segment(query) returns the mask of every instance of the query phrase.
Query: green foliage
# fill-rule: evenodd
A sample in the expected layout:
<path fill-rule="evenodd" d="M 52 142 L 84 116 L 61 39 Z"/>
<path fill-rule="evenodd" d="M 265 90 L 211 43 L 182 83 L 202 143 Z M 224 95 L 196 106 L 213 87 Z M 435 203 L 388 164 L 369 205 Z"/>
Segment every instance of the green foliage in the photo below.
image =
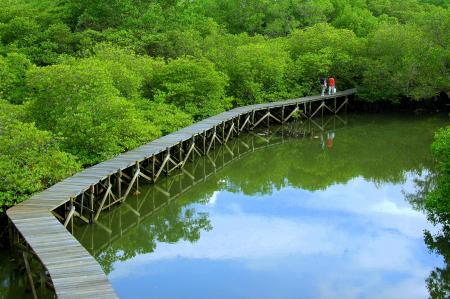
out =
<path fill-rule="evenodd" d="M 228 91 L 229 94 L 238 99 L 238 104 L 246 104 L 261 103 L 267 101 L 272 101 L 281 99 L 287 97 L 287 91 L 285 79 L 287 67 L 290 62 L 289 55 L 282 45 L 274 43 L 258 42 L 239 46 L 235 49 L 224 66 L 224 70 L 231 79 Z"/>
<path fill-rule="evenodd" d="M 421 209 L 425 211 L 429 220 L 438 227 L 433 234 L 426 229 L 424 233 L 424 239 L 429 250 L 443 257 L 445 264 L 434 269 L 426 280 L 428 290 L 431 298 L 436 298 L 441 299 L 447 298 L 450 291 L 450 228 L 450 130 L 450 125 L 437 131 L 432 146 L 432 152 L 436 161 L 436 169 L 434 175 L 429 176 L 425 183 L 418 185 L 418 194 L 412 196 L 416 201 Z M 416 200 L 417 198 L 421 201 Z"/>
<path fill-rule="evenodd" d="M 26 97 L 26 93 L 25 78 L 27 70 L 32 66 L 31 62 L 23 55 L 16 53 L 11 53 L 4 57 L 0 57 L 0 98 L 3 98 L 9 101 L 9 102 L 18 104 L 23 102 Z"/>
<path fill-rule="evenodd" d="M 289 75 L 292 79 L 297 81 L 297 84 L 302 86 L 304 91 L 309 94 L 318 92 L 319 87 L 318 80 L 321 76 L 329 76 L 333 75 L 337 80 L 336 85 L 338 89 L 344 89 L 355 86 L 362 64 L 360 57 L 365 49 L 366 44 L 364 39 L 359 39 L 352 31 L 345 29 L 337 29 L 327 24 L 318 24 L 306 29 L 293 32 L 288 41 L 291 55 L 295 61 Z"/>
<path fill-rule="evenodd" d="M 168 104 L 163 102 L 153 101 L 146 99 L 140 98 L 142 99 L 136 99 L 135 102 L 136 107 L 141 111 L 147 121 L 161 130 L 162 134 L 168 134 L 175 131 L 179 130 L 193 123 L 193 119 L 191 115 L 187 113 L 182 111 L 176 106 L 172 104 Z"/>
<path fill-rule="evenodd" d="M 363 74 L 362 88 L 361 90 L 363 98 L 370 101 L 379 100 L 383 100 L 398 101 L 401 97 L 406 96 L 412 99 L 418 100 L 425 97 L 436 95 L 439 91 L 447 89 L 448 83 L 448 75 L 446 66 L 449 56 L 448 52 L 434 46 L 425 38 L 423 33 L 414 26 L 408 25 L 397 25 L 393 26 L 383 26 L 369 37 L 367 66 Z"/>
<path fill-rule="evenodd" d="M 160 131 L 145 120 L 141 112 L 137 110 L 133 104 L 119 96 L 120 92 L 114 85 L 114 80 L 109 71 L 102 61 L 87 59 L 74 64 L 51 66 L 34 70 L 29 74 L 28 83 L 33 92 L 32 96 L 33 100 L 28 105 L 30 116 L 36 123 L 39 128 L 50 130 L 64 138 L 61 142 L 64 149 L 80 158 L 83 164 L 90 164 L 97 163 L 123 151 L 133 148 L 160 135 Z"/>
<path fill-rule="evenodd" d="M 194 59 L 186 57 L 171 60 L 164 66 L 156 71 L 151 82 L 152 88 L 152 97 L 156 100 L 172 104 L 191 115 L 196 119 L 202 118 L 220 113 L 229 107 L 229 101 L 225 96 L 225 89 L 228 79 L 226 75 L 221 72 L 217 71 L 212 63 L 204 59 Z"/>
<path fill-rule="evenodd" d="M 244 32 L 251 34 L 265 34 L 269 36 L 281 36 L 290 33 L 293 29 L 305 26 L 309 26 L 319 22 L 323 22 L 327 20 L 327 15 L 332 11 L 333 7 L 331 1 L 327 0 L 297 1 L 281 0 L 283 1 L 256 0 L 208 0 L 198 4 L 200 11 L 207 16 L 211 17 L 219 23 L 224 25 L 230 33 L 236 34 Z"/>
<path fill-rule="evenodd" d="M 32 124 L 16 121 L 1 127 L 0 134 L 0 171 L 2 175 L 0 179 L 0 209 L 6 206 L 10 206 L 26 199 L 34 193 L 42 190 L 48 187 L 80 170 L 81 166 L 74 156 L 61 151 L 53 135 L 49 132 L 39 130 Z"/>
<path fill-rule="evenodd" d="M 438 176 L 435 189 L 430 192 L 426 198 L 425 207 L 428 213 L 429 219 L 434 223 L 440 223 L 450 229 L 450 154 L 450 126 L 436 131 L 435 140 L 432 145 L 432 150 L 437 162 L 438 172 Z"/>
<path fill-rule="evenodd" d="M 377 28 L 379 21 L 368 9 L 362 8 L 357 8 L 349 6 L 345 6 L 343 10 L 340 15 L 335 18 L 332 24 L 338 28 L 343 28 L 350 29 L 359 36 L 366 36 Z"/>
<path fill-rule="evenodd" d="M 450 291 L 450 195 L 450 125 L 437 131 L 431 148 L 436 164 L 436 169 L 423 180 L 416 182 L 416 193 L 407 195 L 408 200 L 412 203 L 414 207 L 424 211 L 427 215 L 428 220 L 437 226 L 433 234 L 427 230 L 424 231 L 424 240 L 427 246 L 430 251 L 442 256 L 445 262 L 443 266 L 439 266 L 432 270 L 429 276 L 426 280 L 427 287 L 431 298 L 446 299 Z"/>
<path fill-rule="evenodd" d="M 283 99 L 318 93 L 318 77 L 334 75 L 339 90 L 357 86 L 362 101 L 385 100 L 395 102 L 405 99 L 416 100 L 432 97 L 449 88 L 449 6 L 447 0 L 313 0 L 309 1 L 269 0 L 142 1 L 32 0 L 3 0 L 0 12 L 0 95 L 3 110 L 0 115 L 3 126 L 17 117 L 28 126 L 33 121 L 38 129 L 52 132 L 58 147 L 74 155 L 85 165 L 95 163 L 191 123 L 235 106 Z M 5 101 L 19 105 L 6 105 Z"/>

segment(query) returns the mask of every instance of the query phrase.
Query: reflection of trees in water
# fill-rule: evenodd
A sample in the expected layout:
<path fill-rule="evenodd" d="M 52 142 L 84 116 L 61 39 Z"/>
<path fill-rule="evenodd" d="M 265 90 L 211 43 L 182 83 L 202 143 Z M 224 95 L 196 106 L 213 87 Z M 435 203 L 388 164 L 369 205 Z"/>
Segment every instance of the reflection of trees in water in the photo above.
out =
<path fill-rule="evenodd" d="M 436 171 L 432 171 L 424 178 L 415 180 L 416 191 L 413 193 L 406 194 L 405 196 L 409 203 L 416 209 L 427 213 L 427 218 L 436 225 L 440 226 L 438 232 L 433 235 L 430 231 L 426 230 L 424 232 L 424 241 L 430 251 L 443 257 L 444 261 L 444 267 L 436 267 L 430 274 L 426 280 L 427 287 L 429 292 L 430 298 L 435 299 L 446 299 L 450 298 L 450 228 L 447 224 L 443 224 L 435 221 L 432 221 L 430 213 L 426 206 L 426 201 L 427 197 L 436 187 L 438 183 L 439 175 Z"/>
<path fill-rule="evenodd" d="M 112 272 L 112 264 L 117 261 L 125 261 L 138 255 L 153 252 L 156 248 L 158 242 L 174 243 L 182 240 L 192 242 L 199 240 L 201 231 L 208 231 L 212 229 L 209 219 L 207 214 L 197 212 L 192 208 L 184 208 L 180 202 L 174 201 L 159 211 L 145 222 L 145 224 L 137 225 L 134 229 L 129 231 L 114 242 L 108 243 L 107 247 L 94 255 L 103 268 L 106 273 Z"/>
<path fill-rule="evenodd" d="M 318 135 L 324 133 L 316 129 L 312 134 L 306 134 L 304 141 L 295 143 L 295 147 L 289 143 L 281 144 L 274 150 L 267 149 L 250 156 L 229 168 L 225 169 L 222 176 L 227 178 L 231 187 L 229 191 L 239 191 L 249 195 L 256 194 L 269 194 L 273 191 L 288 186 L 293 186 L 308 190 L 323 190 L 336 183 L 345 183 L 354 178 L 360 176 L 377 184 L 392 183 L 403 183 L 405 179 L 405 172 L 418 172 L 429 167 L 432 163 L 428 148 L 437 124 L 429 119 L 414 120 L 414 134 L 411 134 L 411 120 L 406 120 L 384 117 L 365 116 L 349 119 L 349 125 L 343 129 L 336 129 L 333 150 L 322 150 Z"/>
<path fill-rule="evenodd" d="M 426 281 L 429 292 L 431 298 L 436 299 L 446 299 L 450 298 L 450 233 L 450 229 L 448 226 L 444 226 L 439 233 L 433 235 L 428 231 L 424 231 L 424 239 L 426 244 L 430 251 L 440 255 L 444 258 L 444 266 L 435 268 L 430 274 Z"/>
<path fill-rule="evenodd" d="M 228 143 L 229 149 L 222 147 L 211 153 L 211 157 L 198 159 L 186 167 L 193 178 L 180 173 L 179 180 L 194 180 L 203 178 L 197 187 L 191 189 L 175 200 L 169 199 L 151 188 L 153 193 L 157 192 L 156 203 L 147 207 L 153 199 L 143 196 L 143 207 L 138 209 L 141 216 L 150 213 L 150 217 L 136 221 L 137 217 L 123 205 L 104 215 L 111 220 L 100 219 L 112 232 L 108 240 L 104 230 L 95 226 L 88 227 L 91 231 L 84 235 L 81 231 L 74 234 L 97 259 L 107 273 L 111 272 L 114 261 L 125 261 L 137 255 L 153 252 L 156 248 L 158 242 L 174 243 L 181 240 L 196 242 L 200 237 L 201 231 L 213 229 L 206 214 L 197 212 L 190 204 L 197 203 L 207 203 L 215 191 L 224 190 L 252 195 L 259 194 L 268 194 L 287 186 L 292 186 L 308 190 L 325 189 L 333 184 L 347 182 L 353 178 L 360 176 L 377 184 L 389 183 L 401 183 L 405 181 L 405 173 L 412 171 L 419 173 L 430 166 L 429 147 L 432 134 L 436 127 L 436 120 L 423 119 L 413 121 L 417 129 L 411 137 L 411 120 L 404 120 L 386 117 L 366 117 L 350 118 L 345 129 L 327 127 L 322 131 L 312 123 L 306 131 L 303 125 L 295 138 L 290 137 L 296 128 L 288 127 L 290 134 L 283 135 L 283 131 L 273 134 L 276 128 L 271 128 L 261 134 L 245 135 Z M 332 150 L 323 150 L 316 135 L 323 134 L 328 130 L 335 130 L 335 143 Z M 173 178 L 169 178 L 165 181 L 161 181 L 156 185 L 161 187 Z M 101 244 L 89 245 L 90 239 L 94 239 Z M 218 171 L 219 167 L 229 162 L 229 166 Z M 116 227 L 121 218 L 120 230 Z M 213 179 L 207 179 L 206 175 L 212 175 Z M 242 158 L 240 152 L 245 152 Z M 211 159 L 216 165 L 212 166 Z M 133 229 L 126 229 L 129 225 Z M 277 145 L 271 148 L 272 143 Z"/>
<path fill-rule="evenodd" d="M 0 250 L 0 298 L 7 299 L 32 298 L 33 296 L 27 276 L 27 274 L 23 260 L 22 252 L 23 248 L 16 248 L 13 250 Z M 46 286 L 45 279 L 41 280 L 43 274 L 43 268 L 41 263 L 35 258 L 29 258 L 29 264 L 35 285 L 37 296 L 39 298 L 55 298 L 53 289 Z"/>

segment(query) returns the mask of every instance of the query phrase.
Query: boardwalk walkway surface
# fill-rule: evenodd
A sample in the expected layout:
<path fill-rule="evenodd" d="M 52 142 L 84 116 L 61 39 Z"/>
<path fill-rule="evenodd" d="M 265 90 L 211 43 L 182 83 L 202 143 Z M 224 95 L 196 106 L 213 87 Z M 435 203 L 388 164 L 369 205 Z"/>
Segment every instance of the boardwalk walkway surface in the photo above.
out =
<path fill-rule="evenodd" d="M 310 118 L 321 111 L 328 110 L 332 113 L 337 113 L 348 103 L 348 97 L 356 94 L 355 88 L 331 95 L 306 97 L 283 101 L 239 107 L 206 119 L 173 133 L 86 169 L 39 193 L 28 200 L 8 209 L 7 215 L 19 233 L 49 273 L 58 298 L 118 298 L 113 288 L 97 262 L 66 228 L 67 224 L 76 216 L 88 222 L 95 222 L 100 213 L 114 204 L 124 202 L 133 187 L 138 184 L 140 178 L 154 183 L 161 174 L 168 174 L 175 169 L 182 168 L 188 159 L 196 155 L 208 155 L 209 150 L 217 144 L 222 144 L 239 133 L 267 123 L 284 123 L 296 114 Z M 88 218 L 83 216 L 83 212 L 89 214 Z M 338 105 L 340 98 L 345 100 Z"/>

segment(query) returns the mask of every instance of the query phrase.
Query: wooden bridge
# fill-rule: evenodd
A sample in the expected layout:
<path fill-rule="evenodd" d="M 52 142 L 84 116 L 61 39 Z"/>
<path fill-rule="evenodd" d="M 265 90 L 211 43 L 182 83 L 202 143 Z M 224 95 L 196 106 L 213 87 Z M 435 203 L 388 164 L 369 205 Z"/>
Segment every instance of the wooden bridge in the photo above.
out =
<path fill-rule="evenodd" d="M 223 144 L 235 136 L 263 125 L 282 124 L 295 117 L 310 118 L 325 112 L 335 114 L 347 107 L 349 97 L 356 94 L 355 88 L 331 95 L 306 97 L 283 101 L 239 107 L 204 120 L 178 131 L 160 138 L 140 147 L 88 168 L 37 194 L 28 200 L 8 209 L 7 214 L 15 228 L 11 238 L 17 242 L 23 241 L 31 252 L 38 258 L 47 271 L 58 298 L 118 298 L 99 264 L 73 236 L 68 229 L 73 228 L 73 218 L 77 217 L 87 223 L 96 222 L 102 212 L 117 204 L 125 202 L 131 192 L 138 193 L 140 180 L 154 183 L 163 175 L 168 175 L 178 169 L 182 169 L 189 160 L 193 160 L 196 155 L 209 157 L 211 149 Z M 35 297 L 33 278 L 28 271 L 31 288 Z M 29 264 L 25 254 L 24 255 L 25 266 Z"/>
<path fill-rule="evenodd" d="M 194 187 L 203 183 L 229 165 L 255 152 L 271 147 L 291 142 L 295 140 L 309 138 L 327 130 L 335 131 L 347 125 L 347 121 L 336 114 L 319 120 L 305 120 L 301 122 L 293 122 L 286 126 L 278 127 L 265 134 L 251 132 L 240 137 L 229 140 L 226 144 L 213 151 L 207 156 L 200 157 L 189 163 L 181 170 L 161 179 L 157 185 L 149 185 L 143 194 L 134 197 L 119 208 L 100 216 L 96 223 L 92 225 L 77 225 L 72 233 L 89 252 L 98 260 L 110 263 L 114 262 L 114 256 L 108 255 L 115 242 L 162 210 L 168 207 Z M 146 240 L 146 244 L 151 244 L 150 240 Z"/>

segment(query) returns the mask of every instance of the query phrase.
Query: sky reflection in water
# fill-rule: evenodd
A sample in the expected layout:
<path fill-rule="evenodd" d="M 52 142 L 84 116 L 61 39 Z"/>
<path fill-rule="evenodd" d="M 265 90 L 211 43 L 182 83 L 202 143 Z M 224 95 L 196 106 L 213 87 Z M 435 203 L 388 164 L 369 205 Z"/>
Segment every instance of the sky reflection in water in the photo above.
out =
<path fill-rule="evenodd" d="M 138 256 L 125 262 L 116 263 L 110 277 L 119 294 L 123 293 L 126 298 L 339 298 L 427 298 L 427 292 L 424 280 L 435 266 L 442 263 L 440 258 L 429 254 L 423 241 L 423 228 L 432 229 L 423 214 L 414 210 L 404 201 L 402 190 L 413 191 L 413 174 L 409 173 L 404 184 L 385 184 L 378 186 L 359 177 L 351 180 L 346 184 L 336 184 L 323 191 L 309 191 L 288 187 L 267 196 L 250 196 L 222 191 L 215 192 L 208 205 L 195 205 L 196 210 L 207 212 L 214 230 L 201 233 L 200 240 L 192 244 L 183 240 L 175 244 L 158 243 L 155 252 Z"/>
<path fill-rule="evenodd" d="M 251 154 L 234 162 L 176 200 L 164 211 L 138 223 L 136 227 L 98 253 L 93 253 L 109 273 L 109 278 L 121 298 L 379 298 L 428 298 L 425 280 L 434 268 L 443 264 L 442 258 L 429 253 L 423 239 L 423 229 L 435 231 L 422 213 L 413 209 L 405 199 L 404 193 L 415 192 L 414 178 L 426 178 L 432 134 L 439 123 L 437 119 L 416 121 L 418 129 L 415 136 L 408 136 L 412 120 L 386 119 L 380 124 L 375 117 L 354 120 L 353 124 L 337 131 L 333 150 L 321 147 L 319 139 L 296 140 Z M 194 211 L 194 215 L 203 215 L 210 224 L 211 230 L 200 229 L 200 238 L 190 238 L 181 230 L 190 230 L 188 210 Z M 274 164 L 271 171 L 266 170 L 267 165 L 259 166 L 270 160 Z"/>

